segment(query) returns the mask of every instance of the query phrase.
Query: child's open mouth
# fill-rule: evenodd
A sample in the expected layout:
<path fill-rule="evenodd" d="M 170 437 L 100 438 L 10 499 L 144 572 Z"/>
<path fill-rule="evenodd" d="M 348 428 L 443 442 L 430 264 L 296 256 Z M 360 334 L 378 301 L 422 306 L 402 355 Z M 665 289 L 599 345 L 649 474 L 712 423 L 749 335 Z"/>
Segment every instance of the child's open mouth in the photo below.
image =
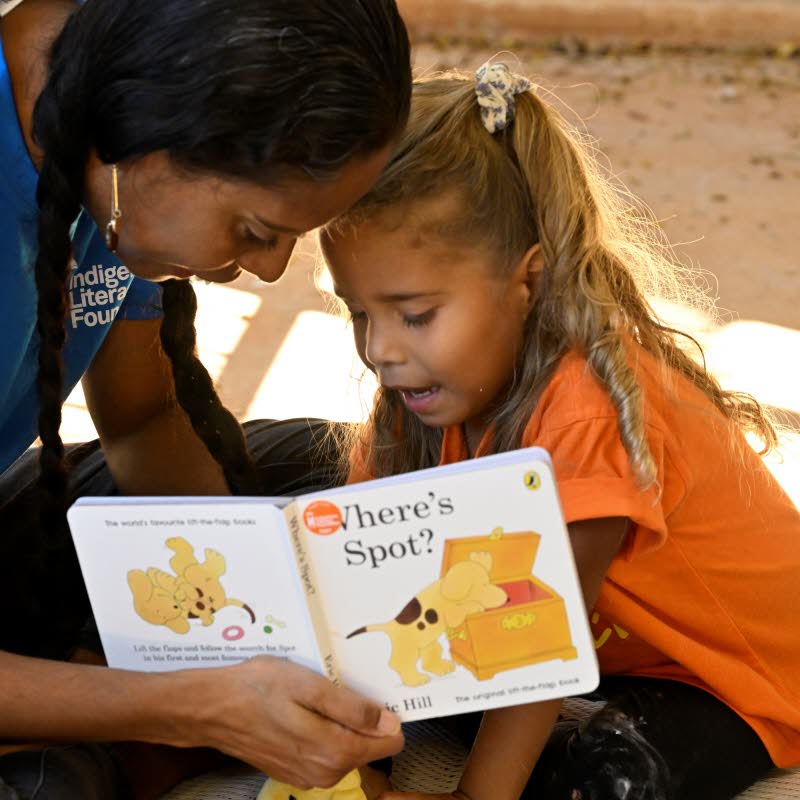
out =
<path fill-rule="evenodd" d="M 428 410 L 438 395 L 439 391 L 439 386 L 433 386 L 419 389 L 399 389 L 406 407 L 413 413 L 423 413 Z"/>

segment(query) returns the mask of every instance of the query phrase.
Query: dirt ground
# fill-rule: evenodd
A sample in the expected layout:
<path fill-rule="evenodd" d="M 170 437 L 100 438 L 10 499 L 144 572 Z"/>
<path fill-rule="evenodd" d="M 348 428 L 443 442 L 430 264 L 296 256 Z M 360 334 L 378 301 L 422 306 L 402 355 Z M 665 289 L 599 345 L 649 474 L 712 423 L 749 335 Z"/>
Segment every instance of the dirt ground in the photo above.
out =
<path fill-rule="evenodd" d="M 398 0 L 398 5 L 414 38 L 432 34 L 469 37 L 472 42 L 510 36 L 544 45 L 570 38 L 594 45 L 630 45 L 643 42 L 675 46 L 698 45 L 718 48 L 791 48 L 800 44 L 800 6 L 796 0 L 435 0 Z"/>
<path fill-rule="evenodd" d="M 717 276 L 719 305 L 743 319 L 755 319 L 793 328 L 800 328 L 800 262 L 796 224 L 800 199 L 800 61 L 738 55 L 667 52 L 599 56 L 516 50 L 521 72 L 534 77 L 545 89 L 550 89 L 583 120 L 614 171 L 629 188 L 647 202 L 681 255 Z M 472 70 L 495 51 L 464 48 L 438 48 L 429 45 L 418 50 L 418 64 L 433 69 L 450 64 Z"/>
<path fill-rule="evenodd" d="M 798 229 L 800 186 L 800 59 L 738 53 L 658 50 L 597 55 L 563 47 L 561 51 L 515 47 L 518 69 L 554 93 L 582 119 L 618 177 L 650 206 L 681 257 L 705 271 L 709 289 L 725 314 L 717 321 L 690 309 L 673 308 L 680 323 L 703 338 L 710 365 L 727 385 L 750 391 L 783 414 L 789 426 L 789 450 L 796 454 L 777 470 L 800 498 L 800 262 Z M 306 239 L 286 277 L 273 287 L 245 277 L 230 287 L 199 286 L 201 310 L 198 323 L 201 351 L 231 408 L 243 417 L 313 414 L 357 418 L 365 406 L 364 398 L 344 408 L 342 398 L 350 390 L 329 374 L 353 372 L 348 331 L 325 315 L 325 305 L 312 281 L 314 243 Z M 503 48 L 504 42 L 478 49 L 433 39 L 415 49 L 417 73 L 454 66 L 472 70 Z M 91 433 L 79 393 L 72 397 L 65 421 L 66 438 L 81 439 Z"/>

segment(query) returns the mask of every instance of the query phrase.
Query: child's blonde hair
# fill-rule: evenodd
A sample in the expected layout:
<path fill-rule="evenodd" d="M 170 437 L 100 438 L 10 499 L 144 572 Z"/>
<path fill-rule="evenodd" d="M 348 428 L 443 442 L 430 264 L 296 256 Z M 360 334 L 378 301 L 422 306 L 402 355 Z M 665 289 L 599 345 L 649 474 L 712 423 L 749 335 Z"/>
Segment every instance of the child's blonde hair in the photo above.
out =
<path fill-rule="evenodd" d="M 392 223 L 386 211 L 400 212 L 397 218 L 461 245 L 487 249 L 501 269 L 510 269 L 533 244 L 540 243 L 544 265 L 525 330 L 525 340 L 508 393 L 493 415 L 492 451 L 499 452 L 520 447 L 525 426 L 562 356 L 573 347 L 580 351 L 608 392 L 617 412 L 621 437 L 639 482 L 646 487 L 656 479 L 655 465 L 645 437 L 640 389 L 626 358 L 625 339 L 632 338 L 667 366 L 685 376 L 708 397 L 724 416 L 761 437 L 766 452 L 777 444 L 775 431 L 760 405 L 748 395 L 723 390 L 717 381 L 678 346 L 677 335 L 692 338 L 660 323 L 646 297 L 646 292 L 680 299 L 697 293 L 676 263 L 656 223 L 611 184 L 589 150 L 552 105 L 543 101 L 533 89 L 517 95 L 515 121 L 493 136 L 482 124 L 473 78 L 451 73 L 415 83 L 409 125 L 379 183 L 333 227 L 356 225 L 368 219 Z M 406 409 L 395 391 L 380 387 L 366 433 L 368 470 L 377 477 L 434 466 L 440 459 L 442 431 L 428 427 Z M 407 211 L 420 201 L 452 193 L 458 208 L 448 219 L 408 220 Z"/>

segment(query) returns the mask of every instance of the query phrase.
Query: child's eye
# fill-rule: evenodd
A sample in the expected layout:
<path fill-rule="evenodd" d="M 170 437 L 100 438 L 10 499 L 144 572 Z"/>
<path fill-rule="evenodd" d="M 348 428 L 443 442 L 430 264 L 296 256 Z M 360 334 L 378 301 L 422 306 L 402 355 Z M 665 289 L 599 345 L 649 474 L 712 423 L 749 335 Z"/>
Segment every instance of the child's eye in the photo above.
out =
<path fill-rule="evenodd" d="M 366 312 L 362 311 L 355 311 L 348 308 L 348 313 L 351 324 L 362 321 L 366 319 Z"/>
<path fill-rule="evenodd" d="M 403 323 L 408 327 L 420 327 L 430 323 L 432 320 L 436 309 L 431 309 L 423 313 L 415 315 L 407 314 L 403 315 Z"/>

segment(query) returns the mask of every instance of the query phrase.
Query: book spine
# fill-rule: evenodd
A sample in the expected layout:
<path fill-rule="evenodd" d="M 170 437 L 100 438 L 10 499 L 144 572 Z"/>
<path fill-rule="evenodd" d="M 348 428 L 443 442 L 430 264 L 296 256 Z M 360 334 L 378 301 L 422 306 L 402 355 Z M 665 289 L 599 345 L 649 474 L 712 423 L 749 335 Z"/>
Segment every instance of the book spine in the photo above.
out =
<path fill-rule="evenodd" d="M 290 503 L 284 510 L 287 526 L 296 564 L 297 572 L 301 582 L 308 612 L 325 674 L 334 684 L 339 686 L 341 682 L 336 668 L 321 597 L 305 543 L 305 532 L 296 503 Z"/>

